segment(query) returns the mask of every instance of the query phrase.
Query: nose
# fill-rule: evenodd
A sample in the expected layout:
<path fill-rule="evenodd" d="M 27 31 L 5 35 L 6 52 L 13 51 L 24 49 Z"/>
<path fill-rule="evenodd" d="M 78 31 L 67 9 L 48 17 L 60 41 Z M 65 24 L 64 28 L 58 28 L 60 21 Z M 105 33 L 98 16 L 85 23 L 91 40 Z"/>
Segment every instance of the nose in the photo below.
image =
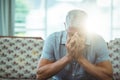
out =
<path fill-rule="evenodd" d="M 67 31 L 67 32 L 69 36 L 73 36 L 76 31 L 77 33 L 77 30 L 75 28 L 69 27 Z"/>

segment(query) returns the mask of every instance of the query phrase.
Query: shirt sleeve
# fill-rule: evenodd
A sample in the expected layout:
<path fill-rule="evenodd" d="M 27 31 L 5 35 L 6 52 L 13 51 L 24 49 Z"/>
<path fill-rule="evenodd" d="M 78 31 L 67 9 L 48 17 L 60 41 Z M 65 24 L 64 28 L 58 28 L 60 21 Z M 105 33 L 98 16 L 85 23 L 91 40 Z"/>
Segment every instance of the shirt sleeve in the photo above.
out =
<path fill-rule="evenodd" d="M 54 33 L 49 36 L 47 38 L 44 43 L 43 49 L 41 57 L 41 59 L 44 58 L 42 59 L 47 59 L 51 61 L 54 61 L 55 60 L 54 55 L 54 47 L 55 41 L 55 37 Z"/>
<path fill-rule="evenodd" d="M 102 37 L 98 36 L 95 42 L 96 43 L 95 46 L 96 51 L 95 49 L 96 53 L 96 63 L 102 62 L 108 60 L 109 60 L 109 52 L 107 46 L 107 44 Z"/>

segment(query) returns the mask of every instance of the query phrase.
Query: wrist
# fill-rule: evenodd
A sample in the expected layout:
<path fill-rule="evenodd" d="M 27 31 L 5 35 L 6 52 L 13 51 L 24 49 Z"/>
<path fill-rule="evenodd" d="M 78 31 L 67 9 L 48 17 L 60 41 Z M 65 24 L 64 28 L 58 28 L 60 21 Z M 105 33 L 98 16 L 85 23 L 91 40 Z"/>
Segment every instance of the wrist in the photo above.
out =
<path fill-rule="evenodd" d="M 71 56 L 68 54 L 64 56 L 65 60 L 68 62 L 69 62 L 73 59 L 72 56 Z"/>
<path fill-rule="evenodd" d="M 83 56 L 79 56 L 77 59 L 77 60 L 79 63 L 83 63 L 85 59 Z"/>

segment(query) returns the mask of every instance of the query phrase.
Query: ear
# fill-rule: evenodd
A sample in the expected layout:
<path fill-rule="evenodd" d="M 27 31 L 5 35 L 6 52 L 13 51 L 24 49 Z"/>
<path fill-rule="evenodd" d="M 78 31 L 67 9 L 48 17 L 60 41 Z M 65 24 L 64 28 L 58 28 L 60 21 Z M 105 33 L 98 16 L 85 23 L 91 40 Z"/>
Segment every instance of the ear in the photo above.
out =
<path fill-rule="evenodd" d="M 65 22 L 64 21 L 65 31 L 67 31 L 67 27 Z"/>
<path fill-rule="evenodd" d="M 64 25 L 66 28 L 66 23 L 64 21 Z"/>
<path fill-rule="evenodd" d="M 65 21 L 64 24 L 65 26 Z"/>

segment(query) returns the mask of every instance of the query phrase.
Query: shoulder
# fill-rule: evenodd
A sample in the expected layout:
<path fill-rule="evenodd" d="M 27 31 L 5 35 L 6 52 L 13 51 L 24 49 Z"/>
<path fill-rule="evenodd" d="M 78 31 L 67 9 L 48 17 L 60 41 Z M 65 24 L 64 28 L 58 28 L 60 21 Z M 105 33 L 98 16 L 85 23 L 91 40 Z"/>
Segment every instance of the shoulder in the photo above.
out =
<path fill-rule="evenodd" d="M 60 32 L 55 32 L 51 34 L 47 37 L 45 41 L 48 40 L 53 40 L 60 39 L 60 36 L 66 31 L 58 31 Z"/>
<path fill-rule="evenodd" d="M 106 40 L 102 39 L 104 38 L 99 35 L 95 33 L 90 33 L 89 35 L 89 39 L 92 46 L 93 47 L 96 49 L 99 48 L 106 47 L 107 43 L 107 42 L 104 41 Z"/>
<path fill-rule="evenodd" d="M 105 41 L 102 36 L 99 35 L 95 33 L 91 33 L 90 36 L 92 43 L 98 44 L 105 43 Z"/>

